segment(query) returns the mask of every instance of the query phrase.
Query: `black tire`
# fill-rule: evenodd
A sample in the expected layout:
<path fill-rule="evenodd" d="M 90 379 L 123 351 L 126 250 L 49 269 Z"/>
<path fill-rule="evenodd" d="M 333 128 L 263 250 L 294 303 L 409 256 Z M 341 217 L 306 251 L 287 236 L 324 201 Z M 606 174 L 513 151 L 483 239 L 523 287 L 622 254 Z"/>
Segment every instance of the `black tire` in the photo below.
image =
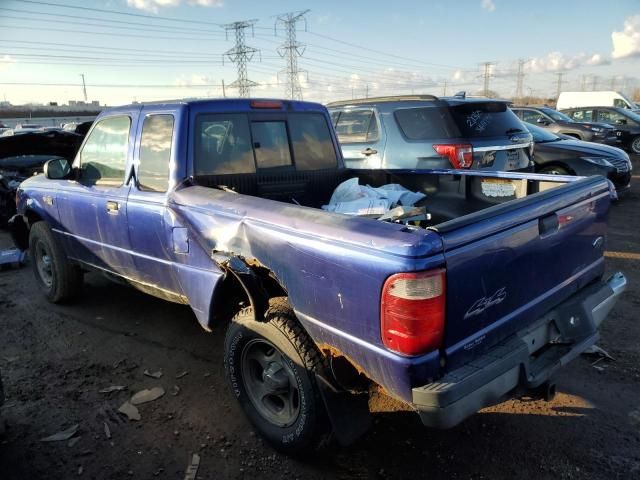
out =
<path fill-rule="evenodd" d="M 631 151 L 635 154 L 640 154 L 640 136 L 636 136 L 632 141 L 630 147 Z"/>
<path fill-rule="evenodd" d="M 83 280 L 83 274 L 80 268 L 69 261 L 62 248 L 56 241 L 48 225 L 43 220 L 32 225 L 29 236 L 29 258 L 38 286 L 48 300 L 53 303 L 59 303 L 70 300 L 80 292 Z"/>
<path fill-rule="evenodd" d="M 547 174 L 566 175 L 571 175 L 571 173 L 565 168 L 557 166 L 549 166 L 543 168 L 539 170 L 539 173 Z"/>
<path fill-rule="evenodd" d="M 323 357 L 299 323 L 284 297 L 273 299 L 263 321 L 256 321 L 251 307 L 241 310 L 233 319 L 226 332 L 224 359 L 226 376 L 233 393 L 247 417 L 263 437 L 277 450 L 288 454 L 299 455 L 311 453 L 328 443 L 331 431 L 330 423 L 316 382 L 315 373 L 324 367 Z M 282 407 L 283 416 L 277 413 L 282 396 L 296 399 L 291 405 L 297 404 L 297 413 L 287 416 L 286 407 Z M 265 392 L 274 389 L 276 380 L 271 379 L 279 375 L 277 382 L 286 377 L 288 388 L 297 390 L 297 394 Z M 263 348 L 270 353 L 270 347 L 275 347 L 271 354 L 264 356 L 275 360 L 266 368 L 252 357 L 258 356 L 253 351 Z M 284 391 L 287 387 L 281 382 L 279 386 Z"/>

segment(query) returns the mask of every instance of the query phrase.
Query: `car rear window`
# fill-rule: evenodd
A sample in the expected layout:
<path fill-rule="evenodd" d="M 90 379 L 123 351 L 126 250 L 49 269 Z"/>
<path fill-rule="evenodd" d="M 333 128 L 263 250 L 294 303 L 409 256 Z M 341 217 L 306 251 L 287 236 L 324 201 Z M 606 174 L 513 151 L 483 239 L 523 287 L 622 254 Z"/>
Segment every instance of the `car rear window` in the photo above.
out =
<path fill-rule="evenodd" d="M 460 137 L 460 131 L 454 121 L 447 107 L 420 107 L 418 108 L 408 108 L 396 110 L 394 114 L 397 122 L 405 136 L 411 140 L 419 140 L 449 138 Z"/>
<path fill-rule="evenodd" d="M 473 102 L 450 107 L 454 119 L 461 132 L 462 136 L 469 138 L 503 136 L 526 131 L 517 116 L 502 102 Z"/>

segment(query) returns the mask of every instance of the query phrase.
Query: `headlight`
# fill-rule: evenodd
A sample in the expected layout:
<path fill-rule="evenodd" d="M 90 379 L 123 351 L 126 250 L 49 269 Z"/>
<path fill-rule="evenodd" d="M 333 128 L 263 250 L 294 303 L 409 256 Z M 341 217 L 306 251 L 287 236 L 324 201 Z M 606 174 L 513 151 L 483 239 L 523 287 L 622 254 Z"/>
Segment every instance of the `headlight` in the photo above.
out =
<path fill-rule="evenodd" d="M 613 167 L 613 164 L 608 161 L 607 159 L 600 157 L 581 157 L 583 161 L 584 160 L 591 163 L 602 166 L 609 167 Z"/>
<path fill-rule="evenodd" d="M 587 126 L 587 128 L 594 132 L 601 132 L 605 129 L 599 127 L 589 126 Z"/>

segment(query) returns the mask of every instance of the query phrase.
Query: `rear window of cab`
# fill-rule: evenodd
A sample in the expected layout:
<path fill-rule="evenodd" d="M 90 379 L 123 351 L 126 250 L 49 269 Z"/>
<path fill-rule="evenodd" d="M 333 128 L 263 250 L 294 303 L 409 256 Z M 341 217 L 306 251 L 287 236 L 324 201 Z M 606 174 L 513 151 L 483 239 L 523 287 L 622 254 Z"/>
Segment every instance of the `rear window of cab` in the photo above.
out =
<path fill-rule="evenodd" d="M 201 114 L 196 117 L 194 158 L 196 175 L 214 175 L 251 173 L 292 169 L 300 171 L 337 168 L 337 157 L 326 116 L 320 113 L 288 113 L 285 120 L 280 115 L 271 120 L 263 117 L 253 121 L 247 113 L 217 113 L 215 114 Z"/>

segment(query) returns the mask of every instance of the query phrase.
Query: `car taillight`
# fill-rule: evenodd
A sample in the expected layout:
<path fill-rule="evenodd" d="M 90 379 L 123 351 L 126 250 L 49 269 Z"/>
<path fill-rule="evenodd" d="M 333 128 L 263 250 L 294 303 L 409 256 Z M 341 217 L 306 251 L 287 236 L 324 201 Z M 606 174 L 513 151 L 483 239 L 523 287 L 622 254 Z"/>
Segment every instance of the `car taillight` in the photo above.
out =
<path fill-rule="evenodd" d="M 382 339 L 385 346 L 392 351 L 405 355 L 413 356 L 430 352 L 441 347 L 444 332 L 446 289 L 446 269 L 438 269 L 422 272 L 402 273 L 394 274 L 387 279 L 383 287 L 381 302 L 381 323 Z"/>
<path fill-rule="evenodd" d="M 473 149 L 472 145 L 466 144 L 434 144 L 433 147 L 436 152 L 440 155 L 448 157 L 448 158 L 454 169 L 466 168 L 470 168 L 473 161 Z"/>
<path fill-rule="evenodd" d="M 274 101 L 268 100 L 254 100 L 250 102 L 251 108 L 258 109 L 281 109 L 283 106 L 283 102 L 275 100 Z"/>

